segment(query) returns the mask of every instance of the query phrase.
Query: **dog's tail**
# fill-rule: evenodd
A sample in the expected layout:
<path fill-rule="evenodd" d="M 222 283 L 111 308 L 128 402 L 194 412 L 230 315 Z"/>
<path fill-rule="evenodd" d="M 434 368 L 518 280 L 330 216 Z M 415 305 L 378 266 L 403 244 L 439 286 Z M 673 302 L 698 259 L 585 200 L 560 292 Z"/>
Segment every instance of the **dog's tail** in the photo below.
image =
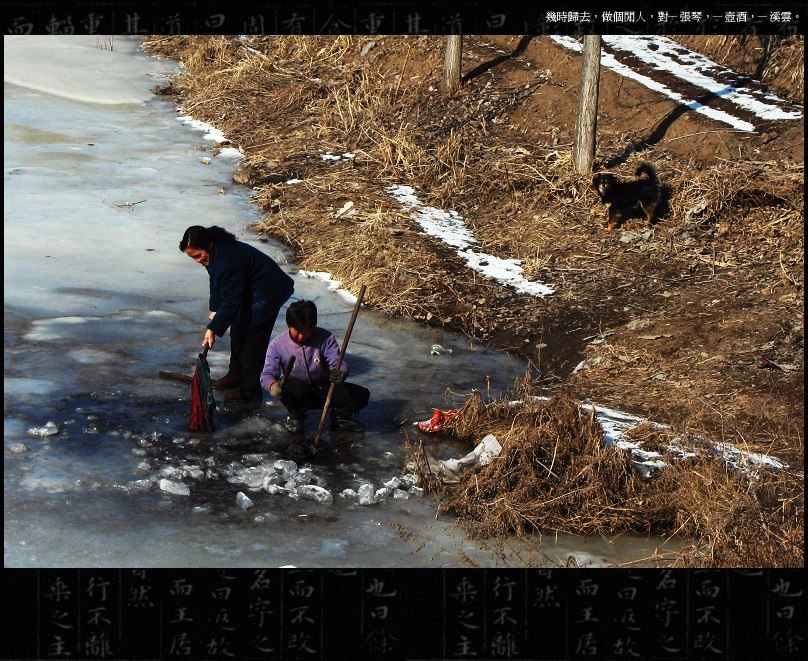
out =
<path fill-rule="evenodd" d="M 654 166 L 647 162 L 642 162 L 638 167 L 636 171 L 636 175 L 639 176 L 643 174 L 647 175 L 651 182 L 659 186 L 660 182 L 658 175 Z"/>

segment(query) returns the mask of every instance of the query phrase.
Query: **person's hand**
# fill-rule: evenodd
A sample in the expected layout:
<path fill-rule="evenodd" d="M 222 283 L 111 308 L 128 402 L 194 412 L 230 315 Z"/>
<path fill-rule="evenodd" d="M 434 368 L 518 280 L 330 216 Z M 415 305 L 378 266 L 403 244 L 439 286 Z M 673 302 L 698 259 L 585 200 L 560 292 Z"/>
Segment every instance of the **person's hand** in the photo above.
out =
<path fill-rule="evenodd" d="M 329 381 L 335 384 L 339 384 L 343 383 L 346 377 L 345 373 L 336 367 L 330 370 L 329 377 Z"/>
<path fill-rule="evenodd" d="M 283 394 L 283 390 L 282 386 L 279 381 L 274 381 L 270 384 L 269 391 L 272 396 L 279 397 Z"/>
<path fill-rule="evenodd" d="M 208 348 L 212 348 L 215 342 L 215 335 L 213 331 L 207 330 L 204 337 L 203 343 L 203 347 L 207 346 Z"/>

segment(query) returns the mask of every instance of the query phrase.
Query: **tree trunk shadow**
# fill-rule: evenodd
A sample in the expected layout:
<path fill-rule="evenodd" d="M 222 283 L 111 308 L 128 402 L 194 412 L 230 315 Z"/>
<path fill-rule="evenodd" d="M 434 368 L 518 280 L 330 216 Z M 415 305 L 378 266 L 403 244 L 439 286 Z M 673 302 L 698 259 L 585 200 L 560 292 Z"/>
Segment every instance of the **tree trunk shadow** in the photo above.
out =
<path fill-rule="evenodd" d="M 517 57 L 523 53 L 532 39 L 532 35 L 523 35 L 517 46 L 511 54 L 499 56 L 489 61 L 479 65 L 461 77 L 461 82 L 464 83 L 477 77 L 489 70 L 510 59 Z"/>
<path fill-rule="evenodd" d="M 665 136 L 672 125 L 683 115 L 700 107 L 709 105 L 709 101 L 721 96 L 711 92 L 702 95 L 686 105 L 679 105 L 670 112 L 661 120 L 648 136 L 626 146 L 621 153 L 609 159 L 602 164 L 602 168 L 609 169 L 617 167 L 625 163 L 632 154 L 642 152 L 658 144 Z"/>

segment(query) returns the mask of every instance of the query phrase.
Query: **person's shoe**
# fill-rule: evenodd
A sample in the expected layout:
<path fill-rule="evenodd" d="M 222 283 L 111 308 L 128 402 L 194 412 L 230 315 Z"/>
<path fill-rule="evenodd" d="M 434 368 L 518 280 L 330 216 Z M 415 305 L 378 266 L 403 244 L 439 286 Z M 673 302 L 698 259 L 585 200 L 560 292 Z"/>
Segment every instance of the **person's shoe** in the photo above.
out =
<path fill-rule="evenodd" d="M 358 421 L 354 414 L 350 416 L 342 414 L 332 409 L 331 416 L 331 421 L 330 428 L 333 430 L 337 430 L 349 432 L 359 432 L 364 431 L 365 425 Z"/>
<path fill-rule="evenodd" d="M 255 391 L 245 391 L 239 387 L 226 394 L 223 399 L 227 402 L 250 403 L 262 401 L 263 393 L 261 390 Z"/>
<path fill-rule="evenodd" d="M 237 388 L 240 382 L 239 378 L 229 374 L 228 374 L 220 378 L 212 381 L 213 388 L 217 390 L 231 390 Z"/>
<path fill-rule="evenodd" d="M 290 433 L 294 434 L 298 434 L 302 433 L 303 429 L 303 419 L 294 417 L 288 416 L 283 425 L 286 430 Z"/>

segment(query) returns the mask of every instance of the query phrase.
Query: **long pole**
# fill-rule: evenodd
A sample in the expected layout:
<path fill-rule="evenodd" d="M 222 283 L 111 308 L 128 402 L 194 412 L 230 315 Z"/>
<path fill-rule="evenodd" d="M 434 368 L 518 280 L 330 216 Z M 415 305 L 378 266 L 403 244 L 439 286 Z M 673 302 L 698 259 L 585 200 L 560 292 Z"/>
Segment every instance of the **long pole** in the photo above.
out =
<path fill-rule="evenodd" d="M 340 351 L 336 365 L 336 369 L 340 369 L 353 328 L 357 316 L 366 290 L 366 286 L 362 285 L 353 310 Z M 331 382 L 327 395 L 318 429 L 315 439 L 315 445 L 319 444 L 320 439 L 325 422 L 332 397 L 335 384 Z"/>

